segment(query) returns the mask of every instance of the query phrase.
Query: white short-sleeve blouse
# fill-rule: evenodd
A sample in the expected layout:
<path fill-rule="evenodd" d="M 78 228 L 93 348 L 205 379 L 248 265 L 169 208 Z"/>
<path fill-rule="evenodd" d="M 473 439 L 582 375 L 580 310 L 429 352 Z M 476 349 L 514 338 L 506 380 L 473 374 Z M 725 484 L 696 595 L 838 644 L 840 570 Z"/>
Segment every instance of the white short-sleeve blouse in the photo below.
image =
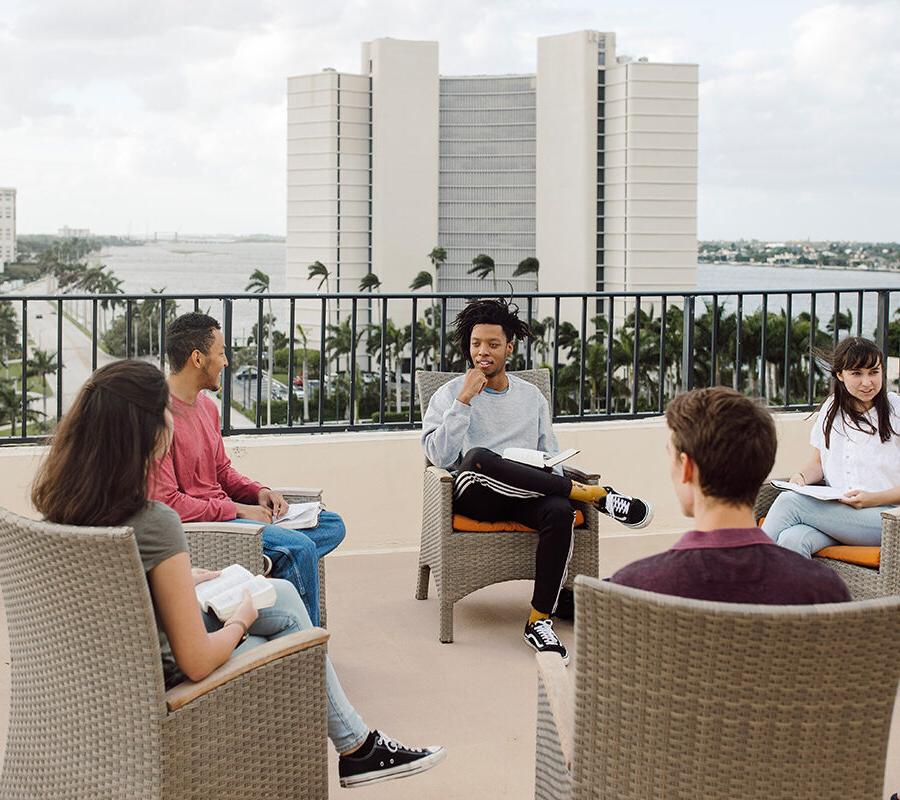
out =
<path fill-rule="evenodd" d="M 825 446 L 824 426 L 827 413 L 833 402 L 833 395 L 823 405 L 819 412 L 810 437 L 811 444 L 819 450 L 826 484 L 844 491 L 855 489 L 872 492 L 881 491 L 900 486 L 900 435 L 894 435 L 886 442 L 882 442 L 878 434 L 870 434 L 859 430 L 839 413 L 835 417 L 831 432 L 829 448 Z M 894 430 L 900 432 L 900 395 L 889 391 L 887 395 L 891 411 L 891 423 Z M 873 407 L 866 415 L 877 430 L 878 424 L 877 412 Z"/>

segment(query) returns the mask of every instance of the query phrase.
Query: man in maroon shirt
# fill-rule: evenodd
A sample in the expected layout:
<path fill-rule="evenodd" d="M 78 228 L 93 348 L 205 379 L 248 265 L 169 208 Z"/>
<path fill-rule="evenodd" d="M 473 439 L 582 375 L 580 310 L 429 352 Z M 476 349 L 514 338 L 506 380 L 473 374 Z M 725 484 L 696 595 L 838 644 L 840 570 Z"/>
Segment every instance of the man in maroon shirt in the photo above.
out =
<path fill-rule="evenodd" d="M 759 489 L 773 467 L 777 445 L 774 423 L 768 411 L 757 402 L 730 389 L 719 387 L 691 391 L 674 397 L 667 409 L 666 418 L 670 433 L 667 449 L 672 482 L 683 513 L 695 520 L 694 529 L 684 534 L 669 551 L 634 562 L 611 576 L 612 582 L 669 595 L 716 601 L 781 605 L 797 605 L 849 601 L 849 591 L 838 575 L 827 567 L 777 545 L 756 525 L 751 508 Z"/>

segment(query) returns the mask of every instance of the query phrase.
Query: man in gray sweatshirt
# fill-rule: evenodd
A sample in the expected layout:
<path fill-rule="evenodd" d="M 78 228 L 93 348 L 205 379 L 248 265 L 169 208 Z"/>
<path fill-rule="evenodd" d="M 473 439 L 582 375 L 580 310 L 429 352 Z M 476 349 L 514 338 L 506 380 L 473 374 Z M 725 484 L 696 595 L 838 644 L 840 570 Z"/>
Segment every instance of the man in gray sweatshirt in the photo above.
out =
<path fill-rule="evenodd" d="M 467 372 L 443 385 L 431 398 L 423 423 L 422 445 L 430 463 L 454 471 L 454 511 L 482 521 L 510 520 L 525 524 L 539 532 L 531 613 L 523 637 L 538 652 L 557 652 L 567 664 L 568 653 L 553 630 L 550 616 L 567 605 L 571 614 L 572 599 L 562 594 L 573 541 L 574 511 L 571 501 L 592 503 L 601 511 L 633 529 L 647 526 L 653 514 L 648 504 L 639 499 L 619 494 L 610 487 L 583 484 L 564 476 L 558 466 L 553 472 L 504 459 L 499 454 L 507 447 L 529 448 L 552 454 L 559 452 L 547 400 L 537 387 L 506 372 L 506 360 L 511 356 L 516 340 L 532 337 L 530 326 L 517 317 L 517 309 L 500 299 L 472 300 L 455 321 L 457 341 L 469 364 Z"/>

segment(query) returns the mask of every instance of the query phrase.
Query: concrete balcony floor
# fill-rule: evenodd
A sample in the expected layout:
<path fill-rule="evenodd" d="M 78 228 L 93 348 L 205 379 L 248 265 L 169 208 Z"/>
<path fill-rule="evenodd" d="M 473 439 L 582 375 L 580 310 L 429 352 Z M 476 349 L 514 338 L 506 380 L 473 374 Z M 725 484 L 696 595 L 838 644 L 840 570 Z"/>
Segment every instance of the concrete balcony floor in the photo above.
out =
<path fill-rule="evenodd" d="M 338 784 L 336 755 L 330 751 L 330 796 L 397 800 L 431 798 L 437 800 L 524 799 L 533 796 L 536 707 L 536 677 L 532 651 L 522 642 L 521 632 L 531 593 L 530 582 L 518 581 L 485 588 L 456 604 L 454 644 L 438 642 L 438 608 L 433 589 L 427 602 L 414 600 L 417 553 L 406 550 L 376 554 L 335 554 L 327 559 L 330 653 L 346 691 L 368 724 L 412 745 L 443 744 L 449 749 L 446 761 L 428 773 L 356 790 L 342 790 Z M 607 573 L 628 561 L 664 547 L 671 537 L 656 535 L 630 535 L 601 542 L 602 572 Z M 0 760 L 4 749 L 8 714 L 9 658 L 4 618 L 0 627 Z M 900 788 L 900 712 L 896 710 L 892 726 L 884 798 Z M 556 627 L 575 658 L 572 623 L 559 622 Z"/>

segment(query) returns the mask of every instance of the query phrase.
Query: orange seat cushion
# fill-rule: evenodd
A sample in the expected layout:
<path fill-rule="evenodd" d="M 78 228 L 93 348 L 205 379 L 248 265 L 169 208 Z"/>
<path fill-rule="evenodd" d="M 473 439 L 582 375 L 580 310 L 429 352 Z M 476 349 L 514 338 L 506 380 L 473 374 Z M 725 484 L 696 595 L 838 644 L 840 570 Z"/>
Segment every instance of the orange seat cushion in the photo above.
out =
<path fill-rule="evenodd" d="M 869 568 L 878 569 L 880 565 L 880 547 L 852 546 L 829 546 L 814 554 L 818 557 L 831 559 Z"/>
<path fill-rule="evenodd" d="M 453 530 L 460 532 L 535 532 L 535 530 L 521 523 L 509 521 L 503 521 L 489 522 L 476 520 L 460 514 L 453 514 L 452 521 Z M 584 516 L 581 510 L 575 510 L 575 528 L 584 525 Z"/>

